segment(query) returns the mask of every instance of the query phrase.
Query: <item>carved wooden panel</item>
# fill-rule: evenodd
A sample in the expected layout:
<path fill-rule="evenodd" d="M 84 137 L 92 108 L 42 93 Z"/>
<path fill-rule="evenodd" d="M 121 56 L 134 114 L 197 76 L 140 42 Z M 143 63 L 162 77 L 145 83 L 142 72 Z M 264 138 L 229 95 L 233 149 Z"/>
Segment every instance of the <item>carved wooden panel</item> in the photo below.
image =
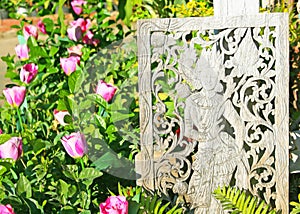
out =
<path fill-rule="evenodd" d="M 137 173 L 141 176 L 137 183 L 150 190 L 158 190 L 166 195 L 175 194 L 185 198 L 189 205 L 195 209 L 195 213 L 222 213 L 221 207 L 211 194 L 219 186 L 231 184 L 243 188 L 249 189 L 253 194 L 261 197 L 284 213 L 288 213 L 288 83 L 289 76 L 288 67 L 288 16 L 284 14 L 261 14 L 253 16 L 170 19 L 156 19 L 139 21 L 138 28 L 139 75 L 141 150 L 136 160 Z"/>

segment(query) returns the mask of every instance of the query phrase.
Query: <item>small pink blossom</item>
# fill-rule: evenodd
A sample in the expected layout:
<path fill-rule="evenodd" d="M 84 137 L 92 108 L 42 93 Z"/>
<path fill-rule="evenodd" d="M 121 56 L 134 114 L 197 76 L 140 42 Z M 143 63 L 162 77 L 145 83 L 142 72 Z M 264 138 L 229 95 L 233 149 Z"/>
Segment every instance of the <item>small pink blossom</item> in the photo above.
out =
<path fill-rule="evenodd" d="M 71 48 L 67 48 L 68 52 L 70 56 L 81 56 L 82 54 L 81 50 L 83 47 L 83 45 L 79 44 L 78 45 L 70 47 Z"/>
<path fill-rule="evenodd" d="M 10 204 L 6 204 L 8 205 L 0 205 L 0 214 L 15 214 L 13 210 L 13 209 Z"/>
<path fill-rule="evenodd" d="M 60 125 L 64 126 L 68 125 L 68 124 L 64 122 L 64 117 L 67 115 L 71 116 L 70 115 L 68 111 L 58 111 L 56 108 L 53 113 L 55 118 L 59 123 Z"/>
<path fill-rule="evenodd" d="M 79 132 L 78 132 L 68 135 L 64 136 L 61 140 L 64 147 L 67 153 L 73 158 L 79 158 L 83 156 L 83 155 L 87 153 L 87 144 L 84 135 Z"/>
<path fill-rule="evenodd" d="M 102 96 L 107 102 L 111 101 L 117 89 L 116 87 L 111 84 L 104 82 L 106 81 L 100 80 L 98 83 L 96 90 L 96 94 L 98 94 Z"/>
<path fill-rule="evenodd" d="M 101 214 L 128 214 L 128 202 L 124 196 L 109 196 L 104 203 L 102 203 L 99 205 L 100 211 Z"/>
<path fill-rule="evenodd" d="M 11 139 L 0 145 L 0 158 L 11 158 L 15 160 L 17 160 L 22 154 L 22 138 L 18 137 L 12 137 Z"/>
<path fill-rule="evenodd" d="M 79 41 L 82 37 L 82 32 L 80 26 L 75 26 L 67 29 L 67 33 L 69 38 L 70 39 L 74 41 Z"/>
<path fill-rule="evenodd" d="M 18 107 L 23 103 L 26 93 L 26 88 L 23 86 L 15 86 L 11 88 L 7 88 L 3 90 L 3 94 L 4 94 L 8 103 L 13 107 Z"/>
<path fill-rule="evenodd" d="M 47 34 L 45 24 L 41 21 L 43 20 L 39 20 L 37 24 L 37 26 L 41 33 L 42 32 L 43 34 Z"/>
<path fill-rule="evenodd" d="M 78 19 L 73 21 L 70 23 L 71 27 L 78 27 L 78 25 L 81 29 L 82 33 L 86 32 L 89 28 L 91 25 L 91 20 L 89 19 L 78 18 Z"/>
<path fill-rule="evenodd" d="M 20 72 L 20 80 L 25 83 L 27 84 L 31 82 L 34 79 L 38 72 L 38 66 L 33 63 L 28 63 L 30 64 L 25 64 L 22 68 Z"/>
<path fill-rule="evenodd" d="M 88 2 L 81 0 L 73 0 L 71 3 L 72 8 L 75 13 L 75 14 L 80 15 L 82 13 L 83 9 L 82 10 L 82 5 L 86 4 Z"/>
<path fill-rule="evenodd" d="M 20 59 L 21 60 L 27 60 L 29 57 L 29 49 L 27 45 L 26 44 L 20 45 L 20 44 L 16 46 L 15 49 L 17 55 Z"/>
<path fill-rule="evenodd" d="M 83 43 L 96 46 L 97 44 L 98 46 L 99 41 L 98 39 L 94 39 L 94 37 L 93 39 L 94 35 L 91 31 L 87 31 L 84 37 L 83 38 Z"/>
<path fill-rule="evenodd" d="M 3 134 L 3 132 L 1 128 L 0 130 L 0 134 Z"/>
<path fill-rule="evenodd" d="M 29 37 L 32 36 L 36 39 L 38 38 L 38 34 L 37 27 L 33 25 L 26 25 L 23 29 L 23 33 L 25 40 L 28 40 Z"/>
<path fill-rule="evenodd" d="M 68 58 L 60 58 L 60 63 L 63 70 L 67 76 L 71 75 L 71 73 L 73 73 L 76 69 L 76 65 L 79 64 L 80 60 L 80 58 L 75 56 L 71 56 Z"/>

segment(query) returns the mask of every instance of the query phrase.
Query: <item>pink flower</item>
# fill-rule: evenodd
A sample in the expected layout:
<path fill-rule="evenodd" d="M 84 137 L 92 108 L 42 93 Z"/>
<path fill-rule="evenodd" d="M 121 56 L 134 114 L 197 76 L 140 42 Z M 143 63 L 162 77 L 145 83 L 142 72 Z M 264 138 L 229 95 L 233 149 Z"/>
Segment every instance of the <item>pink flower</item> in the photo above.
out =
<path fill-rule="evenodd" d="M 87 3 L 86 1 L 80 0 L 73 0 L 71 3 L 72 8 L 74 12 L 78 15 L 80 15 L 82 13 L 83 9 L 82 10 L 82 5 Z"/>
<path fill-rule="evenodd" d="M 112 99 L 117 89 L 116 87 L 102 80 L 101 79 L 98 83 L 96 90 L 96 94 L 99 94 L 100 95 L 108 102 Z"/>
<path fill-rule="evenodd" d="M 47 34 L 45 24 L 41 21 L 43 20 L 39 20 L 37 24 L 38 29 L 44 34 Z"/>
<path fill-rule="evenodd" d="M 8 205 L 0 205 L 0 214 L 15 214 L 13 210 L 13 209 L 10 204 L 6 204 Z"/>
<path fill-rule="evenodd" d="M 56 119 L 59 123 L 59 124 L 63 126 L 68 125 L 68 124 L 64 122 L 64 118 L 66 115 L 70 115 L 68 111 L 58 111 L 56 108 L 53 113 L 54 113 L 55 120 Z"/>
<path fill-rule="evenodd" d="M 15 49 L 17 56 L 22 60 L 27 60 L 29 57 L 29 49 L 27 45 L 26 44 L 20 45 L 20 44 L 16 46 Z"/>
<path fill-rule="evenodd" d="M 111 196 L 107 198 L 105 202 L 100 204 L 99 209 L 100 207 L 100 213 L 103 214 L 128 214 L 128 202 L 127 202 L 125 197 L 123 196 Z"/>
<path fill-rule="evenodd" d="M 84 135 L 79 132 L 78 132 L 68 135 L 64 136 L 61 140 L 64 147 L 67 153 L 73 158 L 79 158 L 83 156 L 83 155 L 87 153 L 87 144 Z"/>
<path fill-rule="evenodd" d="M 63 70 L 67 76 L 71 75 L 71 73 L 73 73 L 76 69 L 76 64 L 79 64 L 80 60 L 80 58 L 79 57 L 71 56 L 68 58 L 60 58 L 60 63 Z"/>
<path fill-rule="evenodd" d="M 81 56 L 82 54 L 81 50 L 83 47 L 83 45 L 79 44 L 80 45 L 69 47 L 71 48 L 67 48 L 68 52 L 70 56 Z"/>
<path fill-rule="evenodd" d="M 0 134 L 3 134 L 3 132 L 1 128 L 0 130 Z"/>
<path fill-rule="evenodd" d="M 12 158 L 12 159 L 16 160 L 21 156 L 22 152 L 22 138 L 18 137 L 12 137 L 11 139 L 0 145 L 0 158 Z"/>
<path fill-rule="evenodd" d="M 29 63 L 29 64 L 24 65 L 21 70 L 20 73 L 20 80 L 25 83 L 27 84 L 31 82 L 34 79 L 38 72 L 38 66 L 33 63 Z"/>
<path fill-rule="evenodd" d="M 99 41 L 98 39 L 94 39 L 94 37 L 93 39 L 94 35 L 91 31 L 87 31 L 87 32 L 83 38 L 83 43 L 96 46 L 99 42 Z"/>
<path fill-rule="evenodd" d="M 90 19 L 86 19 L 86 20 L 82 18 L 78 18 L 77 20 L 73 21 L 70 23 L 71 27 L 80 27 L 80 28 L 82 32 L 82 33 L 86 32 L 91 25 L 91 21 Z"/>
<path fill-rule="evenodd" d="M 80 27 L 78 26 L 73 26 L 75 27 L 68 28 L 67 31 L 69 39 L 73 40 L 74 41 L 79 41 L 82 37 L 82 32 Z"/>
<path fill-rule="evenodd" d="M 11 88 L 7 88 L 3 90 L 3 92 L 5 96 L 7 101 L 10 105 L 14 107 L 18 107 L 23 103 L 26 93 L 26 88 L 23 86 L 15 86 Z"/>
<path fill-rule="evenodd" d="M 28 40 L 29 37 L 32 36 L 36 39 L 38 38 L 38 34 L 37 27 L 36 27 L 33 25 L 26 25 L 23 29 L 23 34 L 25 38 L 25 40 Z"/>

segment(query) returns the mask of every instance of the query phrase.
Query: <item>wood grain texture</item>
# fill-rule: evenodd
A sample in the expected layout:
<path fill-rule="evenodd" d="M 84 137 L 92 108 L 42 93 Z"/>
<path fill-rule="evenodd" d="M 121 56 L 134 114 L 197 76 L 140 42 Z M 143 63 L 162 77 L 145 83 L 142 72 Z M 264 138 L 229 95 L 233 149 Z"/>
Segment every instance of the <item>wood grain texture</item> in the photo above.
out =
<path fill-rule="evenodd" d="M 288 62 L 288 14 L 266 14 L 235 16 L 175 19 L 155 19 L 138 21 L 138 40 L 141 146 L 141 151 L 137 159 L 137 171 L 141 176 L 137 183 L 150 190 L 157 190 L 167 195 L 171 192 L 176 193 L 195 208 L 195 213 L 223 213 L 220 206 L 210 193 L 218 186 L 227 185 L 234 178 L 236 186 L 247 189 L 255 195 L 262 196 L 268 203 L 272 203 L 284 213 L 288 213 L 288 149 L 289 145 L 288 120 L 289 75 Z"/>

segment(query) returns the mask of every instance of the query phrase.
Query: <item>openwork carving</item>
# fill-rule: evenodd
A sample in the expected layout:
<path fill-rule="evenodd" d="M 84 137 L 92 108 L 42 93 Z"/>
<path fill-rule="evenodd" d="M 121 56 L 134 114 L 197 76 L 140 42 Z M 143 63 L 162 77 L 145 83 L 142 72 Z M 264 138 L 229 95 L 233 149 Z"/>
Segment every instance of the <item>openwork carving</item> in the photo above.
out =
<path fill-rule="evenodd" d="M 155 189 L 167 195 L 178 194 L 198 213 L 223 213 L 220 205 L 212 196 L 213 190 L 220 186 L 231 184 L 250 190 L 253 194 L 261 197 L 286 213 L 288 212 L 288 75 L 287 16 L 282 14 L 264 14 L 264 15 L 223 18 L 158 19 L 141 21 L 138 28 L 140 108 L 141 140 L 141 151 L 137 158 L 137 171 L 141 176 L 138 183 L 151 191 Z"/>

